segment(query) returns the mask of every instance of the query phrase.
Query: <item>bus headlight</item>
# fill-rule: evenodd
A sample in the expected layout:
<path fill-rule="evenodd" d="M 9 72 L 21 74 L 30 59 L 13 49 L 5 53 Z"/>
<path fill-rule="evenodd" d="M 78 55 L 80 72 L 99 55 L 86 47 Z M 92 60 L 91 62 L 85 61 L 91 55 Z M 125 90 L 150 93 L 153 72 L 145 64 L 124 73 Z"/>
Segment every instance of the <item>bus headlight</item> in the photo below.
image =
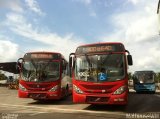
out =
<path fill-rule="evenodd" d="M 53 87 L 48 91 L 50 91 L 54 92 L 58 90 L 58 85 L 57 85 Z"/>
<path fill-rule="evenodd" d="M 121 94 L 125 92 L 127 88 L 126 86 L 122 86 L 116 90 L 113 94 L 118 95 L 116 94 Z"/>
<path fill-rule="evenodd" d="M 19 89 L 23 91 L 26 91 L 26 88 L 22 85 L 19 83 Z"/>
<path fill-rule="evenodd" d="M 73 85 L 73 89 L 76 93 L 81 94 L 83 94 L 83 91 L 75 85 Z"/>

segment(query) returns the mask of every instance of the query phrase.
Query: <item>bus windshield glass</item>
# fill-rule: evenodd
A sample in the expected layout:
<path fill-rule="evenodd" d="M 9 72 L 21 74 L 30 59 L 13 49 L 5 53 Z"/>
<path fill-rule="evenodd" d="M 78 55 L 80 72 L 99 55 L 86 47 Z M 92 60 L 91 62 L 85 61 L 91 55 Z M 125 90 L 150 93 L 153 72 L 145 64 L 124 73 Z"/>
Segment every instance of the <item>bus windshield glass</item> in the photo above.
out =
<path fill-rule="evenodd" d="M 138 83 L 154 83 L 155 81 L 155 74 L 152 72 L 137 72 L 135 75 L 135 82 Z"/>
<path fill-rule="evenodd" d="M 113 81 L 122 80 L 124 78 L 125 74 L 124 58 L 124 54 L 105 54 L 101 55 L 89 55 L 77 56 L 75 64 L 75 79 L 78 80 L 90 82 L 109 82 Z"/>
<path fill-rule="evenodd" d="M 28 60 L 23 62 L 22 67 L 22 78 L 27 81 L 40 82 L 46 82 L 55 81 L 59 79 L 60 77 L 60 62 L 55 62 L 52 60 L 42 60 L 38 59 L 34 60 L 33 59 L 28 61 Z"/>

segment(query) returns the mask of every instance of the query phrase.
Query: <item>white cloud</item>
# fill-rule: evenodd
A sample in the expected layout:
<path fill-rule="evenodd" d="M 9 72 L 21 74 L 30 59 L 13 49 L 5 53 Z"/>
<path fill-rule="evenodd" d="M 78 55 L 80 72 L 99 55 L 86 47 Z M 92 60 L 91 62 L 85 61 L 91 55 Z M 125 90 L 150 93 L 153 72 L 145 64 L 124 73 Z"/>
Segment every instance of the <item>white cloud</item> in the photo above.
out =
<path fill-rule="evenodd" d="M 153 69 L 157 71 L 160 71 L 160 67 L 158 67 L 160 59 L 158 51 L 159 46 L 160 42 L 158 34 L 158 22 L 156 12 L 157 1 L 145 1 L 141 0 L 141 2 L 140 2 L 136 0 L 130 0 L 137 5 L 137 10 L 131 11 L 126 11 L 118 14 L 114 14 L 111 19 L 113 24 L 115 28 L 113 32 L 107 36 L 100 37 L 105 41 L 109 41 L 116 42 L 116 41 L 124 43 L 124 44 L 128 50 L 132 53 L 133 57 L 134 64 L 131 68 L 131 71 L 147 69 Z"/>
<path fill-rule="evenodd" d="M 13 0 L 15 1 L 11 0 L 0 0 L 0 8 L 4 8 L 11 9 L 11 10 L 17 12 L 21 12 L 19 13 L 23 12 L 23 8 L 21 6 L 20 0 Z"/>
<path fill-rule="evenodd" d="M 144 40 L 149 37 L 154 35 L 158 34 L 158 30 L 157 26 L 158 24 L 156 20 L 157 20 L 157 16 L 153 14 L 147 14 L 146 12 L 146 15 L 138 13 L 139 12 L 134 13 L 130 12 L 131 13 L 123 14 L 119 15 L 112 19 L 116 22 L 117 22 L 118 29 L 120 29 L 125 31 L 124 34 L 126 40 L 130 41 L 131 38 L 132 40 L 133 38 L 134 42 Z"/>
<path fill-rule="evenodd" d="M 103 3 L 105 7 L 109 7 L 113 5 L 113 2 L 112 4 L 113 1 L 108 1 L 110 0 L 103 2 L 102 5 Z"/>
<path fill-rule="evenodd" d="M 44 45 L 48 45 L 48 47 L 41 48 L 37 48 L 39 51 L 40 49 L 44 51 L 45 50 L 56 51 L 60 52 L 66 56 L 68 59 L 68 56 L 70 52 L 74 52 L 76 47 L 83 42 L 83 41 L 79 39 L 74 37 L 72 33 L 65 35 L 67 36 L 62 37 L 55 33 L 47 32 L 40 32 L 40 29 L 36 28 L 30 23 L 28 23 L 28 21 L 23 16 L 18 14 L 11 13 L 6 15 L 7 19 L 6 23 L 8 27 L 11 30 L 15 33 L 21 36 L 28 38 L 28 40 L 32 40 L 40 42 L 46 44 Z"/>
<path fill-rule="evenodd" d="M 157 3 L 155 2 L 149 1 L 139 0 L 136 5 L 137 5 L 136 9 L 133 10 L 135 11 L 126 11 L 122 13 L 116 14 L 113 15 L 112 20 L 114 22 L 112 22 L 116 27 L 116 31 L 124 31 L 123 37 L 124 36 L 126 40 L 130 41 L 130 39 L 133 39 L 134 42 L 146 40 L 150 37 L 154 35 L 158 34 L 158 23 L 156 11 L 156 7 Z"/>
<path fill-rule="evenodd" d="M 137 4 L 142 0 L 129 0 L 127 1 L 131 2 L 136 5 Z"/>
<path fill-rule="evenodd" d="M 18 54 L 18 45 L 10 41 L 0 37 L 0 62 L 4 62 L 15 61 L 17 60 L 19 55 Z"/>
<path fill-rule="evenodd" d="M 25 0 L 25 2 L 30 10 L 40 15 L 44 15 L 44 14 L 40 8 L 39 5 L 36 0 Z"/>
<path fill-rule="evenodd" d="M 90 16 L 95 17 L 98 15 L 93 11 L 91 13 L 90 11 Z"/>
<path fill-rule="evenodd" d="M 87 9 L 88 7 L 89 12 L 89 16 L 93 17 L 97 17 L 97 15 L 95 11 L 91 5 L 92 4 L 92 0 L 73 0 L 74 2 L 78 2 L 83 4 L 86 5 Z"/>
<path fill-rule="evenodd" d="M 92 0 L 74 0 L 72 1 L 80 2 L 86 5 L 90 5 L 92 2 Z"/>

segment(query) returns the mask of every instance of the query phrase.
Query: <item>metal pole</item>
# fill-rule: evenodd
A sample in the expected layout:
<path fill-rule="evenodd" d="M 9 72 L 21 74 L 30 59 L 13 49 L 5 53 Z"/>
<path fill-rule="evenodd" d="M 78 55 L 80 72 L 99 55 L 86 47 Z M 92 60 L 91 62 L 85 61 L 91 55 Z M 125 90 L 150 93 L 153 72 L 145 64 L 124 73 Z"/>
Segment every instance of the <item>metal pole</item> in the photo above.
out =
<path fill-rule="evenodd" d="M 160 0 L 159 0 L 157 10 L 157 14 L 159 14 L 159 10 L 160 4 Z"/>
<path fill-rule="evenodd" d="M 157 8 L 158 20 L 159 23 L 158 24 L 159 36 L 160 34 L 160 15 L 159 10 L 160 12 L 159 8 L 160 10 L 160 0 L 159 0 Z"/>

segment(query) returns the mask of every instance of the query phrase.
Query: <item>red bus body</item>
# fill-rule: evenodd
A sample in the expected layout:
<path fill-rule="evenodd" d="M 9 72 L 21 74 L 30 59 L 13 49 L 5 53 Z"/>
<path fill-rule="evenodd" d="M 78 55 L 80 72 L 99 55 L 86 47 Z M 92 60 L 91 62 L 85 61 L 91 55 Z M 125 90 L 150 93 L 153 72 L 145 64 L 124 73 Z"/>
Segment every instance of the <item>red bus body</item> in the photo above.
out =
<path fill-rule="evenodd" d="M 43 100 L 56 99 L 60 99 L 69 94 L 72 90 L 71 79 L 68 74 L 68 63 L 60 53 L 50 52 L 32 52 L 24 54 L 24 57 L 19 59 L 17 63 L 20 71 L 19 83 L 18 96 L 21 98 L 31 98 L 37 100 Z M 41 78 L 39 77 L 42 75 L 39 75 L 45 72 L 46 74 L 47 75 Z M 53 66 L 57 66 L 58 68 L 58 70 L 54 72 L 52 69 L 56 68 Z M 59 75 L 55 78 L 54 78 L 56 74 L 58 74 Z M 19 60 L 22 60 L 21 63 Z"/>
<path fill-rule="evenodd" d="M 91 44 L 80 46 L 77 49 L 75 53 L 70 54 L 70 62 L 72 69 L 73 90 L 72 95 L 73 93 L 73 102 L 76 103 L 100 104 L 126 105 L 128 101 L 128 91 L 129 93 L 128 86 L 128 75 L 127 70 L 129 62 L 131 66 L 132 64 L 132 59 L 130 54 L 131 61 L 127 61 L 128 57 L 126 57 L 126 52 L 130 53 L 124 48 L 123 43 L 119 43 L 115 42 L 117 43 L 101 43 Z M 96 69 L 92 68 L 88 70 L 94 70 L 96 71 L 91 72 L 87 73 L 87 71 L 82 72 L 78 72 L 76 75 L 76 70 L 83 65 L 84 65 L 84 67 L 79 70 L 79 71 L 86 67 L 85 66 L 85 62 L 87 67 L 90 63 L 90 65 L 92 65 L 87 68 L 92 67 L 100 67 L 98 65 L 94 64 L 94 60 L 91 60 L 98 56 L 100 61 L 100 58 L 105 61 L 105 62 L 98 61 L 98 58 L 97 59 L 97 64 L 100 63 L 98 62 L 102 63 L 101 67 L 103 67 L 108 64 L 106 63 L 109 59 L 113 65 L 115 64 L 112 60 L 112 54 L 113 56 L 119 54 L 120 54 L 123 59 L 123 68 L 124 74 L 122 79 L 117 79 L 114 81 L 94 81 L 96 82 L 91 81 L 87 81 L 85 80 L 89 80 L 90 75 L 94 72 L 98 72 L 98 68 Z M 121 48 L 120 52 L 117 47 L 116 53 L 112 48 L 111 45 L 119 45 Z M 117 69 L 111 68 L 110 73 L 118 71 Z M 123 90 L 121 89 L 125 90 L 121 93 L 117 94 L 119 90 Z M 78 79 L 77 80 L 76 76 L 77 74 L 77 77 L 83 77 Z M 97 73 L 97 77 L 101 75 Z M 93 78 L 97 80 L 99 79 L 97 78 Z M 84 79 L 87 77 L 89 79 Z M 86 73 L 88 74 L 86 76 L 85 72 Z M 106 79 L 108 78 L 104 79 L 107 80 L 110 78 Z M 81 79 L 84 78 L 83 80 Z"/>

